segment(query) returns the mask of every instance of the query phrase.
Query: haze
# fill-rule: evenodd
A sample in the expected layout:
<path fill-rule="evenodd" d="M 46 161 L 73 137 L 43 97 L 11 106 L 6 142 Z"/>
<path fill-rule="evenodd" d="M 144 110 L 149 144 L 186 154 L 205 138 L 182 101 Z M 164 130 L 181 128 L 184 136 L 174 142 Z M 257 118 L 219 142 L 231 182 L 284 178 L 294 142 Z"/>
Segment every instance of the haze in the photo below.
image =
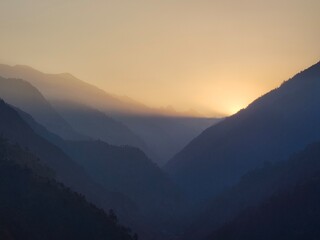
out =
<path fill-rule="evenodd" d="M 235 112 L 249 103 L 257 97 L 277 86 L 297 72 L 318 61 L 320 50 L 320 2 L 316 0 L 251 1 L 165 0 L 158 1 L 136 0 L 108 1 L 96 0 L 3 0 L 0 3 L 0 62 L 8 64 L 25 64 L 46 72 L 55 73 L 67 71 L 114 94 L 128 96 L 152 107 L 157 107 L 170 105 L 181 111 L 193 109 L 206 115 L 227 115 Z"/>

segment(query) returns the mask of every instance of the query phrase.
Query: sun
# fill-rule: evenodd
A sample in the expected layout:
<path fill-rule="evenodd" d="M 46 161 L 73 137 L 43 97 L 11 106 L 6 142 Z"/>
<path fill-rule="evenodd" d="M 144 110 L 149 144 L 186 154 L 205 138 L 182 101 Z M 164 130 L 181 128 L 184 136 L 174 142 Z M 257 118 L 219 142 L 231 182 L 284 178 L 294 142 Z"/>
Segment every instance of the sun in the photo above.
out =
<path fill-rule="evenodd" d="M 243 104 L 239 104 L 241 103 L 232 105 L 231 106 L 227 108 L 226 113 L 231 116 L 232 115 L 236 114 L 236 113 L 245 108 L 245 105 Z"/>

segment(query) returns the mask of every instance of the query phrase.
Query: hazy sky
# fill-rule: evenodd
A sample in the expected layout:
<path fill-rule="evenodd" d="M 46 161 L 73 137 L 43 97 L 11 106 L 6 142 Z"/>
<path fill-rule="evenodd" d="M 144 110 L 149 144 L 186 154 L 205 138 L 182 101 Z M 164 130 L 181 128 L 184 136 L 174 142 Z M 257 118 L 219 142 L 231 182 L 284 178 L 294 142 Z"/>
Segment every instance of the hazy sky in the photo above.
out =
<path fill-rule="evenodd" d="M 180 110 L 192 108 L 201 112 L 216 112 L 230 114 L 243 107 L 262 94 L 275 87 L 298 71 L 320 60 L 320 0 L 163 0 L 0 0 L 0 62 L 10 64 L 25 64 L 46 72 L 54 73 L 69 72 L 110 92 L 131 97 L 152 106 L 164 106 L 171 105 Z"/>

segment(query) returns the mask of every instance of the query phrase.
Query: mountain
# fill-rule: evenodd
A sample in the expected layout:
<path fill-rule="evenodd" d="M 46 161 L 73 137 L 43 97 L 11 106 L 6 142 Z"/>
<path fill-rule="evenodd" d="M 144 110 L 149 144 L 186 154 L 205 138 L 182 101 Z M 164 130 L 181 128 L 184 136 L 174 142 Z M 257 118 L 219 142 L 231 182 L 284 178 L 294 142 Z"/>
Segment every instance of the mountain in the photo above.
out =
<path fill-rule="evenodd" d="M 12 145 L 0 138 L 0 173 L 1 177 L 0 188 L 0 239 L 7 240 L 11 239 L 16 240 L 40 240 L 45 239 L 50 240 L 63 239 L 96 239 L 133 240 L 134 238 L 127 228 L 120 226 L 117 222 L 117 218 L 112 212 L 109 215 L 86 201 L 84 197 L 73 192 L 69 189 L 54 180 L 49 170 L 40 163 L 38 158 L 29 152 L 24 150 L 17 145 Z"/>
<path fill-rule="evenodd" d="M 191 117 L 184 117 L 191 115 L 188 113 L 180 113 L 170 108 L 162 109 L 150 108 L 127 97 L 119 97 L 108 93 L 67 73 L 59 74 L 45 74 L 30 67 L 21 65 L 11 66 L 0 64 L 0 76 L 7 77 L 21 78 L 29 82 L 41 92 L 44 96 L 64 117 L 69 119 L 69 124 L 75 129 L 80 130 L 90 136 L 101 139 L 114 144 L 127 144 L 139 147 L 145 152 L 157 163 L 162 166 L 176 153 L 181 150 L 184 146 L 205 129 L 213 124 L 217 123 L 220 119 L 213 119 L 196 116 L 200 114 L 192 112 Z M 100 124 L 83 126 L 85 122 L 91 122 L 93 119 Z M 72 113 L 76 115 L 81 114 L 81 119 L 73 117 Z"/>
<path fill-rule="evenodd" d="M 89 107 L 95 108 L 110 113 L 150 113 L 155 111 L 147 107 L 134 101 L 124 101 L 123 98 L 110 94 L 94 86 L 79 79 L 68 73 L 56 74 L 45 74 L 28 66 L 20 65 L 12 66 L 0 64 L 0 76 L 11 78 L 20 78 L 26 80 L 38 89 L 50 103 L 53 100 L 60 100 L 79 103 Z"/>
<path fill-rule="evenodd" d="M 218 240 L 231 240 L 240 239 L 257 240 L 272 239 L 276 240 L 289 239 L 318 239 L 320 236 L 320 210 L 319 206 L 320 198 L 320 174 L 319 170 L 320 150 L 320 143 L 310 148 L 300 155 L 300 161 L 309 161 L 303 165 L 304 169 L 309 169 L 304 176 L 301 176 L 294 186 L 285 188 L 278 191 L 270 197 L 266 198 L 262 203 L 257 206 L 252 206 L 244 210 L 234 219 L 213 232 L 207 239 Z M 313 165 L 306 165 L 314 162 L 316 169 L 310 172 Z M 286 180 L 287 175 L 281 177 Z M 291 169 L 287 169 L 287 172 L 291 172 Z M 314 160 L 309 162 L 310 158 Z M 304 172 L 299 170 L 295 172 Z"/>
<path fill-rule="evenodd" d="M 232 222 L 213 233 L 208 239 L 217 240 L 234 240 L 238 239 L 259 240 L 263 240 L 272 239 L 276 240 L 291 239 L 295 240 L 302 239 L 319 239 L 320 235 L 319 231 L 320 215 L 319 209 L 320 193 L 320 177 L 318 174 L 315 179 L 297 187 L 296 189 L 275 196 L 267 201 L 258 208 L 252 209 L 245 212 Z"/>
<path fill-rule="evenodd" d="M 218 122 L 221 119 L 185 117 L 137 116 L 133 116 L 123 115 L 112 118 L 106 115 L 105 113 L 98 110 L 78 103 L 62 101 L 51 101 L 52 105 L 65 120 L 78 132 L 95 139 L 99 139 L 114 145 L 128 145 L 140 148 L 154 161 L 161 166 L 177 152 L 183 148 L 192 138 L 208 127 Z"/>
<path fill-rule="evenodd" d="M 9 140 L 10 142 L 19 144 L 21 147 L 26 148 L 38 156 L 42 163 L 54 170 L 57 181 L 61 182 L 75 191 L 85 195 L 88 200 L 94 203 L 98 206 L 107 210 L 111 208 L 116 209 L 119 215 L 129 217 L 130 213 L 135 211 L 135 204 L 128 198 L 122 194 L 109 191 L 98 184 L 88 176 L 84 169 L 70 158 L 59 148 L 34 132 L 34 131 L 21 117 L 14 109 L 1 100 L 0 103 L 0 135 Z"/>
<path fill-rule="evenodd" d="M 100 110 L 111 114 L 111 116 L 116 115 L 140 115 L 173 116 L 177 116 L 181 117 L 186 116 L 186 113 L 176 111 L 169 106 L 168 108 L 151 108 L 135 100 L 126 96 L 118 96 L 107 92 L 93 85 L 79 79 L 69 73 L 49 74 L 41 72 L 31 67 L 24 65 L 19 65 L 11 66 L 3 64 L 0 64 L 0 76 L 8 78 L 18 78 L 26 80 L 38 89 L 50 102 L 53 100 L 61 100 L 80 103 Z M 188 114 L 194 117 L 198 117 L 202 115 L 191 109 Z"/>
<path fill-rule="evenodd" d="M 250 208 L 256 208 L 274 195 L 294 190 L 294 187 L 311 179 L 320 172 L 320 143 L 316 143 L 308 146 L 306 149 L 291 157 L 288 160 L 275 163 L 268 162 L 263 167 L 251 171 L 245 174 L 237 184 L 218 196 L 213 200 L 209 202 L 202 212 L 196 217 L 189 217 L 194 222 L 185 228 L 186 230 L 181 239 L 185 240 L 198 239 L 203 239 L 215 230 L 220 228 L 235 218 L 240 214 Z"/>
<path fill-rule="evenodd" d="M 72 158 L 77 160 L 80 165 L 84 167 L 93 179 L 94 179 L 102 186 L 115 192 L 120 192 L 127 196 L 135 202 L 139 208 L 139 211 L 147 218 L 149 223 L 152 223 L 154 227 L 163 226 L 164 222 L 175 216 L 175 211 L 178 211 L 179 205 L 181 201 L 179 191 L 166 174 L 140 150 L 134 147 L 124 146 L 121 147 L 113 146 L 101 141 L 69 141 L 65 150 Z"/>
<path fill-rule="evenodd" d="M 320 113 L 319 109 L 320 99 L 320 62 L 298 74 L 288 81 L 284 82 L 280 87 L 268 93 L 255 101 L 245 109 L 209 128 L 192 141 L 167 164 L 165 168 L 176 181 L 195 202 L 200 202 L 211 198 L 238 181 L 242 175 L 253 168 L 261 166 L 266 161 L 277 161 L 284 160 L 292 154 L 301 150 L 311 143 L 320 139 Z"/>
<path fill-rule="evenodd" d="M 81 166 L 90 176 L 96 183 L 113 192 L 117 192 L 129 197 L 136 203 L 136 211 L 130 211 L 131 218 L 134 215 L 134 223 L 131 221 L 126 221 L 127 216 L 122 217 L 126 225 L 130 225 L 138 232 L 141 237 L 152 237 L 157 236 L 159 240 L 162 235 L 166 236 L 173 231 L 173 224 L 175 223 L 179 210 L 179 206 L 182 202 L 179 190 L 176 187 L 161 169 L 155 164 L 140 150 L 136 148 L 128 146 L 114 146 L 101 141 L 67 141 L 62 139 L 58 136 L 51 133 L 46 129 L 35 121 L 30 115 L 17 109 L 18 113 L 23 119 L 36 133 L 62 149 L 70 158 Z M 162 233 L 165 228 L 168 233 Z"/>
<path fill-rule="evenodd" d="M 32 115 L 36 121 L 44 125 L 49 130 L 57 134 L 65 139 L 76 140 L 100 139 L 112 144 L 121 145 L 130 145 L 142 148 L 150 155 L 154 156 L 148 149 L 147 145 L 125 125 L 107 116 L 103 113 L 95 109 L 80 104 L 61 101 L 54 101 L 50 103 L 46 100 L 38 90 L 29 83 L 20 79 L 7 79 L 0 77 L 0 97 L 4 99 L 7 102 Z"/>
<path fill-rule="evenodd" d="M 144 142 L 133 132 L 125 125 L 120 122 L 115 120 L 104 113 L 100 111 L 90 107 L 76 103 L 69 102 L 63 101 L 55 101 L 52 103 L 54 107 L 65 120 L 78 132 L 91 137 L 94 139 L 99 139 L 114 145 L 129 145 L 141 148 L 141 149 L 148 150 L 148 148 Z"/>
<path fill-rule="evenodd" d="M 142 138 L 146 142 L 157 163 L 162 166 L 171 158 L 192 140 L 196 136 L 200 134 L 204 130 L 210 126 L 217 124 L 222 119 L 216 118 L 185 117 L 163 116 L 118 116 L 117 119 L 125 124 Z"/>
<path fill-rule="evenodd" d="M 33 115 L 35 119 L 41 123 L 47 128 L 51 131 L 55 132 L 62 137 L 68 139 L 86 139 L 85 137 L 79 134 L 63 119 L 43 96 L 40 92 L 29 83 L 25 81 L 18 79 L 8 79 L 0 77 L 0 97 L 9 103 Z"/>

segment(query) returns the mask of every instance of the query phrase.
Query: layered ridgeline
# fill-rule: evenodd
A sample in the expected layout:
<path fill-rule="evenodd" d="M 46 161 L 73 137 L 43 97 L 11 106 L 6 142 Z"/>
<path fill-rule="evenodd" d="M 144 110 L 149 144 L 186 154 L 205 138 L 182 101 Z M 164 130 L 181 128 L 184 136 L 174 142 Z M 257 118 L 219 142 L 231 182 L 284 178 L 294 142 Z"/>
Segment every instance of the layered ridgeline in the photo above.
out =
<path fill-rule="evenodd" d="M 147 116 L 119 116 L 118 118 L 129 127 L 137 132 L 148 144 L 148 146 L 152 153 L 156 154 L 157 163 L 162 166 L 178 152 L 184 147 L 196 136 L 208 127 L 217 123 L 222 120 L 218 118 L 190 117 Z"/>
<path fill-rule="evenodd" d="M 127 145 L 139 147 L 143 149 L 147 149 L 146 144 L 134 133 L 125 125 L 120 122 L 115 120 L 104 113 L 91 107 L 76 103 L 72 102 L 62 101 L 52 101 L 53 106 L 66 121 L 78 132 L 94 138 L 102 140 L 115 145 Z"/>
<path fill-rule="evenodd" d="M 110 144 L 127 144 L 138 147 L 144 150 L 153 160 L 162 165 L 192 139 L 199 134 L 206 128 L 216 123 L 219 119 L 210 119 L 199 117 L 191 117 L 186 118 L 190 113 L 179 113 L 170 109 L 169 114 L 167 109 L 158 109 L 150 108 L 126 97 L 118 97 L 108 93 L 92 85 L 82 81 L 67 73 L 61 74 L 45 74 L 29 67 L 18 65 L 13 67 L 0 64 L 0 76 L 14 78 L 20 78 L 26 80 L 39 90 L 44 96 L 67 121 L 75 129 L 82 133 L 95 139 L 107 140 Z M 93 127 L 83 125 L 87 122 L 93 121 L 100 123 Z M 80 114 L 85 120 L 81 121 L 76 119 Z"/>
<path fill-rule="evenodd" d="M 32 115 L 35 119 L 49 130 L 68 140 L 84 140 L 90 138 L 101 139 L 117 145 L 126 144 L 143 147 L 146 146 L 141 139 L 135 135 L 132 131 L 122 124 L 108 117 L 104 114 L 94 109 L 80 105 L 72 104 L 64 102 L 60 104 L 60 108 L 53 107 L 42 94 L 39 90 L 30 84 L 30 83 L 20 79 L 8 79 L 0 77 L 0 97 L 4 100 L 11 104 Z"/>
<path fill-rule="evenodd" d="M 37 122 L 28 114 L 18 110 L 20 115 L 36 133 L 58 146 L 66 153 L 77 163 L 82 166 L 87 173 L 100 185 L 112 191 L 121 193 L 134 201 L 136 205 L 136 211 L 128 213 L 134 216 L 134 224 L 130 221 L 126 221 L 128 216 L 123 217 L 126 223 L 133 227 L 138 231 L 140 236 L 147 235 L 161 239 L 173 233 L 179 210 L 182 201 L 180 193 L 177 188 L 160 168 L 155 164 L 140 150 L 136 148 L 128 146 L 114 146 L 99 140 L 95 141 L 67 141 L 51 133 Z"/>
<path fill-rule="evenodd" d="M 16 106 L 33 115 L 37 121 L 42 123 L 45 127 L 59 135 L 64 138 L 69 139 L 85 139 L 85 137 L 75 131 L 56 111 L 50 104 L 42 95 L 39 91 L 26 81 L 15 79 L 8 79 L 0 77 L 0 97 L 11 104 Z"/>
<path fill-rule="evenodd" d="M 57 172 L 57 179 L 61 181 L 74 190 L 83 194 L 92 202 L 106 210 L 113 208 L 120 215 L 120 220 L 133 228 L 144 236 L 160 235 L 159 231 L 167 228 L 174 217 L 173 211 L 178 208 L 180 197 L 177 189 L 163 172 L 141 151 L 132 147 L 116 147 L 100 141 L 67 141 L 52 133 L 38 123 L 28 114 L 18 109 L 14 109 L 1 101 L 0 112 L 3 117 L 0 121 L 0 132 L 13 142 L 17 142 L 35 153 Z M 28 96 L 23 96 L 23 102 L 28 102 L 34 98 Z M 22 80 L 8 79 L 14 83 Z M 33 86 L 27 86 L 25 92 Z"/>
<path fill-rule="evenodd" d="M 273 166 L 254 172 L 247 176 L 247 182 L 250 181 L 249 187 L 254 192 L 245 191 L 242 204 L 245 206 L 248 202 L 252 201 L 247 198 L 249 193 L 252 198 L 256 199 L 255 192 L 259 199 L 264 192 L 270 194 L 270 190 L 274 187 L 274 194 L 270 197 L 265 197 L 262 203 L 252 205 L 241 212 L 234 220 L 230 221 L 210 234 L 207 240 L 233 240 L 237 239 L 260 240 L 264 240 L 271 239 L 275 240 L 292 239 L 320 239 L 320 210 L 319 206 L 320 198 L 320 144 L 318 143 L 307 148 L 306 150 L 284 164 Z M 248 184 L 243 183 L 243 187 Z M 256 188 L 260 185 L 260 189 Z"/>
<path fill-rule="evenodd" d="M 308 144 L 320 139 L 320 112 L 319 108 L 320 100 L 320 62 L 306 70 L 298 74 L 288 81 L 284 82 L 279 88 L 268 93 L 255 101 L 245 109 L 206 130 L 191 142 L 168 163 L 165 168 L 183 189 L 196 201 L 206 200 L 222 191 L 225 187 L 235 184 L 243 174 L 249 170 L 262 165 L 266 161 L 274 161 L 285 160 L 290 154 L 300 151 Z"/>
<path fill-rule="evenodd" d="M 111 113 L 143 113 L 153 111 L 142 104 L 139 104 L 133 101 L 124 101 L 124 99 L 108 93 L 92 85 L 80 80 L 68 73 L 56 74 L 45 74 L 30 67 L 21 65 L 11 66 L 0 64 L 0 76 L 8 78 L 18 78 L 26 80 L 38 89 L 45 97 L 48 101 L 57 100 L 63 100 L 76 103 L 81 104 Z"/>
<path fill-rule="evenodd" d="M 0 135 L 10 141 L 10 142 L 19 144 L 21 147 L 29 149 L 30 151 L 38 156 L 42 163 L 54 170 L 56 180 L 63 183 L 68 187 L 75 191 L 85 195 L 88 200 L 94 203 L 99 207 L 109 210 L 111 208 L 115 209 L 121 216 L 127 216 L 136 209 L 135 204 L 127 197 L 122 194 L 113 192 L 106 189 L 100 185 L 90 177 L 83 168 L 72 159 L 57 146 L 53 144 L 46 139 L 38 135 L 21 117 L 18 112 L 8 105 L 2 100 L 0 100 Z"/>
<path fill-rule="evenodd" d="M 63 240 L 75 239 L 110 240 L 133 240 L 138 238 L 130 234 L 129 230 L 119 225 L 116 216 L 112 213 L 109 215 L 86 201 L 84 197 L 73 192 L 53 179 L 54 171 L 44 166 L 40 163 L 38 158 L 29 152 L 21 149 L 19 146 L 10 144 L 2 138 L 0 140 L 0 173 L 1 177 L 0 186 L 0 239 L 5 240 L 54 240 L 58 239 Z"/>
<path fill-rule="evenodd" d="M 320 173 L 320 144 L 316 143 L 309 146 L 303 151 L 289 158 L 288 160 L 275 163 L 268 162 L 261 168 L 249 172 L 241 178 L 240 182 L 220 195 L 210 202 L 202 213 L 197 217 L 192 219 L 194 223 L 186 227 L 186 231 L 181 239 L 185 240 L 198 239 L 203 239 L 214 231 L 219 229 L 234 219 L 248 209 L 255 209 L 275 195 L 281 195 L 290 191 L 295 191 L 296 186 L 313 179 L 317 175 Z M 269 231 L 273 231 L 270 223 L 267 223 L 268 228 L 260 232 L 260 237 L 267 235 Z M 284 227 L 283 231 L 289 231 L 286 227 L 287 221 L 279 222 Z M 249 239 L 243 236 L 238 238 L 233 235 L 234 239 Z M 300 210 L 308 212 L 303 206 Z M 295 199 L 291 199 L 288 204 L 295 201 Z M 250 221 L 256 222 L 254 216 Z M 270 236 L 266 239 L 277 239 Z M 275 216 L 273 220 L 276 224 L 277 220 Z M 233 232 L 229 226 L 227 231 Z M 267 216 L 262 215 L 259 217 L 263 218 Z M 320 220 L 320 214 L 317 219 Z M 284 238 L 288 240 L 293 238 Z M 303 198 L 308 196 L 302 195 Z M 269 213 L 274 215 L 274 212 Z M 300 238 L 303 239 L 310 239 L 308 238 Z"/>

